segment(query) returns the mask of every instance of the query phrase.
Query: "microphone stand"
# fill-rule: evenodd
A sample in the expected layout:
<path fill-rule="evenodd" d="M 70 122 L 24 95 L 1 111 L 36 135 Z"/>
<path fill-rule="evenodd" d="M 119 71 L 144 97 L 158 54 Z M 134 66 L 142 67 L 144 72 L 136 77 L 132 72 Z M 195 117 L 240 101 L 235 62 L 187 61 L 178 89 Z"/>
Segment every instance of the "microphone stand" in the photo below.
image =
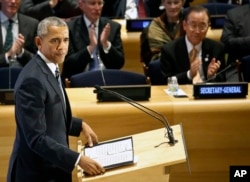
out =
<path fill-rule="evenodd" d="M 173 130 L 170 126 L 166 118 L 166 117 L 155 111 L 138 103 L 133 100 L 129 98 L 124 96 L 124 95 L 118 93 L 111 90 L 106 89 L 102 88 L 99 86 L 95 86 L 96 90 L 94 90 L 94 93 L 98 93 L 105 92 L 118 98 L 126 102 L 140 110 L 154 118 L 159 121 L 164 125 L 167 130 L 167 132 L 165 135 L 169 140 L 168 144 L 172 146 L 173 145 L 178 142 L 178 141 L 174 139 Z"/>
<path fill-rule="evenodd" d="M 219 75 L 225 72 L 230 68 L 236 65 L 236 63 L 234 62 L 230 64 L 223 69 L 217 73 L 212 77 L 204 81 L 203 83 L 206 83 L 214 79 Z"/>

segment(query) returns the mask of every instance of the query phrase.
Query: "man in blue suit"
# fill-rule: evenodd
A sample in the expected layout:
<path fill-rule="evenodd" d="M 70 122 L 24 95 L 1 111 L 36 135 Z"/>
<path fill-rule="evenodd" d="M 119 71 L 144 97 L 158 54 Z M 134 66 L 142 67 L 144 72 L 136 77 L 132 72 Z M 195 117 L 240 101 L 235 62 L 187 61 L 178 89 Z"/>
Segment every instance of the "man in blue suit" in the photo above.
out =
<path fill-rule="evenodd" d="M 69 150 L 68 135 L 77 136 L 82 132 L 86 138 L 90 146 L 98 142 L 96 135 L 87 123 L 83 122 L 80 118 L 72 118 L 69 100 L 63 86 L 60 83 L 60 76 L 55 72 L 58 68 L 58 64 L 63 62 L 68 50 L 69 35 L 68 28 L 65 22 L 59 18 L 55 17 L 49 17 L 40 22 L 38 26 L 37 36 L 35 40 L 38 50 L 37 55 L 25 66 L 20 74 L 15 86 L 15 90 L 14 94 L 15 100 L 15 114 L 17 127 L 16 136 L 12 153 L 9 164 L 8 178 L 7 182 L 71 182 L 71 172 L 77 164 L 87 173 L 91 175 L 103 174 L 104 170 L 97 162 L 70 149 Z"/>

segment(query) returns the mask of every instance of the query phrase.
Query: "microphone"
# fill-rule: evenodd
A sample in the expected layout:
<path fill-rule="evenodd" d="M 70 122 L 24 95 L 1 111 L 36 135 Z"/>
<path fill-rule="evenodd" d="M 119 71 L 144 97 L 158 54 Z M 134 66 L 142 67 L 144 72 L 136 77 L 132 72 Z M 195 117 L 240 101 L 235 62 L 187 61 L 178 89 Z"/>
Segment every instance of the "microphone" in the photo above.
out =
<path fill-rule="evenodd" d="M 145 113 L 159 121 L 164 125 L 167 131 L 164 136 L 170 140 L 167 143 L 172 146 L 179 141 L 175 140 L 173 133 L 173 129 L 170 126 L 166 117 L 159 113 L 149 108 L 144 106 L 133 100 L 125 96 L 114 91 L 102 88 L 98 85 L 96 85 L 95 88 L 94 93 L 107 93 L 114 96 L 119 99 L 120 99 L 133 106 Z"/>
<path fill-rule="evenodd" d="M 233 62 L 231 63 L 226 67 L 217 73 L 215 73 L 215 75 L 204 81 L 202 82 L 205 83 L 206 83 L 216 78 L 217 76 L 222 74 L 228 70 L 232 67 L 234 67 L 236 64 L 236 62 Z"/>

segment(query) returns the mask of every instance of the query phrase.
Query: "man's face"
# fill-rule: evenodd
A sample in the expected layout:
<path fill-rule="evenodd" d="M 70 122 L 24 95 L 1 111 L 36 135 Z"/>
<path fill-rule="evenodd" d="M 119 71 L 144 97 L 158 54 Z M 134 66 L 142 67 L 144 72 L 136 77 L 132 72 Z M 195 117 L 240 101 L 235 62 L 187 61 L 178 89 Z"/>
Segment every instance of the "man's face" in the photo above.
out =
<path fill-rule="evenodd" d="M 201 12 L 191 12 L 187 18 L 187 20 L 185 21 L 183 21 L 183 27 L 186 32 L 187 37 L 190 42 L 194 45 L 196 45 L 200 43 L 205 37 L 208 29 L 209 27 L 209 18 L 205 11 Z"/>
<path fill-rule="evenodd" d="M 47 35 L 40 37 L 36 37 L 36 44 L 40 52 L 41 51 L 44 55 L 45 57 L 51 61 L 56 64 L 61 63 L 63 62 L 68 51 L 69 39 L 69 32 L 67 27 L 65 26 L 51 26 L 48 28 L 48 32 Z"/>
<path fill-rule="evenodd" d="M 6 16 L 10 18 L 14 16 L 17 13 L 21 3 L 21 0 L 0 0 L 1 4 L 1 9 Z"/>
<path fill-rule="evenodd" d="M 93 23 L 97 21 L 97 20 L 101 15 L 104 3 L 104 1 L 102 0 L 79 0 L 79 6 L 84 13 L 87 18 Z"/>

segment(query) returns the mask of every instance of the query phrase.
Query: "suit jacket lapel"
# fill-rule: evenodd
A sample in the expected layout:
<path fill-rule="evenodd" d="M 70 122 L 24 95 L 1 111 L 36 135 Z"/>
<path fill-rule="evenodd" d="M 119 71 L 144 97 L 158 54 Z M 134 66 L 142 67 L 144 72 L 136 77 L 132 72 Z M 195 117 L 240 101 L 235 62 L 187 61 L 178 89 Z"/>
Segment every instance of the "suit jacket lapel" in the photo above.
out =
<path fill-rule="evenodd" d="M 211 55 L 212 53 L 210 51 L 210 47 L 205 38 L 202 43 L 202 61 L 201 59 L 202 63 L 202 67 L 205 78 L 206 80 L 207 78 L 207 69 L 210 62 L 212 58 Z"/>
<path fill-rule="evenodd" d="M 77 42 L 78 44 L 77 48 L 78 46 L 80 49 L 89 44 L 90 42 L 89 37 L 88 28 L 83 19 L 83 16 L 80 16 L 82 17 L 78 19 L 77 22 L 76 30 L 73 32 L 71 33 L 75 34 L 75 37 L 80 37 L 78 38 L 83 40 L 84 41 L 79 41 Z M 86 45 L 83 45 L 83 43 L 86 43 Z"/>
<path fill-rule="evenodd" d="M 55 77 L 50 70 L 46 64 L 42 59 L 40 56 L 36 55 L 36 56 L 40 58 L 36 59 L 42 71 L 47 79 L 47 82 L 50 83 L 51 86 L 59 96 L 61 100 L 62 104 L 62 108 L 64 113 L 65 118 L 65 122 L 67 120 L 66 117 L 66 112 L 64 100 L 62 92 L 58 84 L 59 84 Z M 64 93 L 65 95 L 65 100 L 67 104 L 66 98 L 67 100 L 66 93 L 65 91 Z"/>
<path fill-rule="evenodd" d="M 182 37 L 178 43 L 176 47 L 177 47 L 176 52 L 177 62 L 178 60 L 179 64 L 184 65 L 179 67 L 182 67 L 186 69 L 187 68 L 189 69 L 190 67 L 189 58 L 187 50 L 186 42 L 185 41 L 185 37 Z M 183 54 L 180 54 L 181 53 Z"/>

